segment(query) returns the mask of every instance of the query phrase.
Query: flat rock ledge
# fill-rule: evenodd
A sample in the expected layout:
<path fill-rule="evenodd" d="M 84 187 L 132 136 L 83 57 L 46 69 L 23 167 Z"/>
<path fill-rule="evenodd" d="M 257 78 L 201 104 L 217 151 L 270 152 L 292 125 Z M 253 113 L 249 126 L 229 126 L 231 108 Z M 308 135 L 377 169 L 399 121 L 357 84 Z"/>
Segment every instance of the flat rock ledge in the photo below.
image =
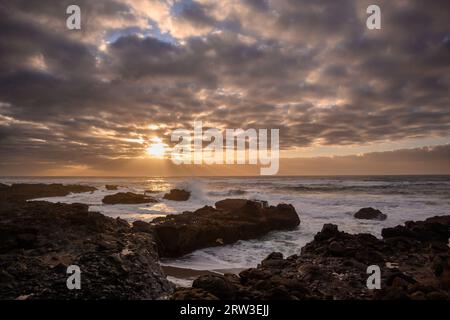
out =
<path fill-rule="evenodd" d="M 135 204 L 154 203 L 158 202 L 158 200 L 150 196 L 142 194 L 137 194 L 130 192 L 122 192 L 112 195 L 108 195 L 103 198 L 102 203 L 112 205 L 117 204 Z"/>
<path fill-rule="evenodd" d="M 158 244 L 160 256 L 167 257 L 178 257 L 198 249 L 234 243 L 239 240 L 246 240 L 260 237 L 274 230 L 286 230 L 296 228 L 300 223 L 299 216 L 292 205 L 282 204 L 275 206 L 268 206 L 267 203 L 240 199 L 227 199 L 216 204 L 216 208 L 206 206 L 193 212 L 186 212 L 176 215 L 171 215 L 153 220 L 152 225 Z"/>
<path fill-rule="evenodd" d="M 179 189 L 173 189 L 168 193 L 167 193 L 162 197 L 167 200 L 178 201 L 185 201 L 189 200 L 190 196 L 191 196 L 191 192 L 185 190 Z"/>
<path fill-rule="evenodd" d="M 166 278 L 160 266 L 155 241 L 152 235 L 130 226 L 125 220 L 109 218 L 99 213 L 88 211 L 88 206 L 83 204 L 56 204 L 45 202 L 24 202 L 20 203 L 2 202 L 0 206 L 0 299 L 157 299 L 164 298 L 173 290 L 173 286 Z M 66 271 L 69 265 L 78 265 L 81 270 L 81 290 L 68 290 L 66 285 L 67 277 Z"/>
<path fill-rule="evenodd" d="M 77 193 L 92 192 L 97 190 L 95 187 L 80 185 L 47 184 L 13 184 L 10 186 L 1 183 L 0 188 L 0 201 L 22 201 L 41 198 L 54 197 L 61 197 L 66 196 L 71 193 Z"/>
<path fill-rule="evenodd" d="M 368 234 L 359 234 L 353 235 L 339 231 L 336 225 L 326 224 L 310 243 L 303 247 L 300 255 L 295 255 L 285 258 L 281 253 L 273 252 L 255 268 L 244 270 L 240 274 L 210 275 L 201 276 L 194 281 L 192 288 L 178 288 L 170 298 L 177 300 L 196 300 L 215 299 L 230 300 L 238 299 L 271 300 L 394 300 L 402 299 L 415 300 L 450 300 L 450 271 L 449 242 L 450 215 L 428 219 L 421 222 L 409 222 L 402 226 L 383 230 L 383 240 Z M 367 267 L 375 264 L 381 268 L 381 290 L 371 290 L 367 289 Z"/>

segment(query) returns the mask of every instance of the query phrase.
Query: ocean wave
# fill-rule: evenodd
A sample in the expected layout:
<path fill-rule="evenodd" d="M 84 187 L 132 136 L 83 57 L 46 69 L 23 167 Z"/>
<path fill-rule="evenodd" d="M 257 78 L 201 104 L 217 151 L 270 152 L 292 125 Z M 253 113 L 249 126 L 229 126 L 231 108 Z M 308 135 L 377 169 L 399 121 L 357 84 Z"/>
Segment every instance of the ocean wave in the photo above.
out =
<path fill-rule="evenodd" d="M 348 192 L 357 193 L 384 194 L 394 194 L 398 195 L 419 194 L 448 195 L 450 195 L 450 191 L 447 184 L 440 185 L 436 184 L 423 183 L 421 184 L 416 184 L 402 185 L 396 184 L 374 185 L 337 185 L 333 184 L 311 185 L 284 186 L 278 187 L 279 190 L 292 191 L 299 193 L 344 193 Z"/>
<path fill-rule="evenodd" d="M 191 192 L 191 199 L 202 200 L 207 200 L 207 196 L 205 194 L 205 188 L 206 190 L 205 182 L 199 179 L 194 179 L 190 180 L 186 180 L 176 183 L 174 187 L 178 189 L 182 189 Z"/>
<path fill-rule="evenodd" d="M 240 189 L 228 189 L 230 190 L 218 191 L 211 191 L 206 194 L 209 196 L 213 196 L 217 197 L 222 196 L 238 196 L 247 194 L 248 192 L 244 190 Z"/>

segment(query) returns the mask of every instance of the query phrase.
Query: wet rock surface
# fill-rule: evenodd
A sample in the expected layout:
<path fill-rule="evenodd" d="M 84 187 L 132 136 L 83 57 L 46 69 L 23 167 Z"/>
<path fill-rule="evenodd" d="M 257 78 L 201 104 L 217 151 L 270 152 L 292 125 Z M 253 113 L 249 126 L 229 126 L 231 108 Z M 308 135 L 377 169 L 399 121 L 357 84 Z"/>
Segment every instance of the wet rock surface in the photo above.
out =
<path fill-rule="evenodd" d="M 133 227 L 123 220 L 106 217 L 99 213 L 88 211 L 88 206 L 81 204 L 56 204 L 45 202 L 33 202 L 9 203 L 2 202 L 0 208 L 0 299 L 158 299 L 170 293 L 173 287 L 166 279 L 159 265 L 156 245 L 152 234 Z M 68 276 L 67 267 L 71 265 L 78 265 L 81 270 L 81 290 L 68 290 L 66 284 Z"/>
<path fill-rule="evenodd" d="M 220 210 L 227 210 L 229 211 L 241 209 L 243 207 L 247 204 L 248 200 L 244 199 L 224 199 L 226 200 L 222 200 L 215 203 L 215 207 Z M 264 201 L 256 201 L 252 200 L 253 202 L 258 203 L 264 208 L 268 207 L 268 203 Z"/>
<path fill-rule="evenodd" d="M 169 191 L 171 192 L 165 194 L 163 198 L 167 200 L 178 201 L 185 201 L 189 200 L 190 196 L 191 196 L 191 192 L 180 189 L 173 189 Z"/>
<path fill-rule="evenodd" d="M 155 203 L 159 201 L 150 196 L 141 194 L 136 194 L 131 192 L 121 193 L 123 192 L 112 195 L 108 195 L 103 198 L 102 202 L 105 204 L 136 204 L 151 203 Z"/>
<path fill-rule="evenodd" d="M 215 208 L 207 206 L 193 212 L 187 212 L 153 220 L 152 224 L 158 239 L 160 256 L 177 257 L 201 248 L 233 243 L 239 240 L 252 239 L 262 236 L 273 230 L 293 229 L 299 225 L 300 220 L 296 211 L 292 205 L 282 204 L 270 207 L 260 202 L 242 200 L 239 206 L 219 206 Z M 233 199 L 230 203 L 237 203 Z"/>
<path fill-rule="evenodd" d="M 387 215 L 384 214 L 379 210 L 370 207 L 368 208 L 363 208 L 354 214 L 354 217 L 357 219 L 372 220 L 376 220 L 383 221 L 387 219 Z"/>
<path fill-rule="evenodd" d="M 118 186 L 116 185 L 105 185 L 106 190 L 112 191 L 117 190 L 118 190 Z"/>
<path fill-rule="evenodd" d="M 446 242 L 449 238 L 448 231 L 448 227 L 450 224 L 450 216 L 438 216 L 436 217 L 430 218 L 424 221 L 413 222 L 413 221 L 406 222 L 404 226 L 398 226 L 391 228 L 386 228 L 382 230 L 382 234 L 383 238 L 387 239 L 392 238 L 396 238 L 415 239 L 419 241 L 427 241 Z"/>
<path fill-rule="evenodd" d="M 77 193 L 92 192 L 98 190 L 95 187 L 80 185 L 47 184 L 13 184 L 10 186 L 2 184 L 4 185 L 0 185 L 0 201 L 21 201 L 35 199 L 39 198 L 56 197 L 61 197 L 66 196 L 71 193 Z"/>
<path fill-rule="evenodd" d="M 206 299 L 255 299 L 272 300 L 277 299 L 286 300 L 309 299 L 387 299 L 391 300 L 400 299 L 429 300 L 450 299 L 450 261 L 448 244 L 450 223 L 450 215 L 428 219 L 422 222 L 409 222 L 402 226 L 383 230 L 384 239 L 379 239 L 369 234 L 359 234 L 353 235 L 339 231 L 336 225 L 328 224 L 315 236 L 314 240 L 301 249 L 301 254 L 284 258 L 281 253 L 272 253 L 255 268 L 244 270 L 238 275 L 229 274 L 203 276 L 194 281 L 192 288 L 178 288 L 171 299 L 189 300 Z M 367 267 L 375 264 L 381 268 L 381 290 L 369 290 L 366 285 L 368 276 Z"/>

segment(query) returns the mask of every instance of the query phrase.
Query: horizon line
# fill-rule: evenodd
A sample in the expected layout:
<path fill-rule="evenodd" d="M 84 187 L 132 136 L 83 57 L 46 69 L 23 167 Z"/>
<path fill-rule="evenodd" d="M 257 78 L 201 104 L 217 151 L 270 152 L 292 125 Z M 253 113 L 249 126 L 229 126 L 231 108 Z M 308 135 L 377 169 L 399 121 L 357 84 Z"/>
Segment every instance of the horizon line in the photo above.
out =
<path fill-rule="evenodd" d="M 354 175 L 348 174 L 324 175 L 310 175 L 306 174 L 300 175 L 274 175 L 270 176 L 252 175 L 183 175 L 176 175 L 160 176 L 156 175 L 138 176 L 109 176 L 105 175 L 91 176 L 76 175 L 60 176 L 30 175 L 20 175 L 4 176 L 0 175 L 0 179 L 11 178 L 250 178 L 269 178 L 292 177 L 397 177 L 406 177 L 441 176 L 450 176 L 447 172 L 442 174 L 364 174 L 358 174 Z"/>

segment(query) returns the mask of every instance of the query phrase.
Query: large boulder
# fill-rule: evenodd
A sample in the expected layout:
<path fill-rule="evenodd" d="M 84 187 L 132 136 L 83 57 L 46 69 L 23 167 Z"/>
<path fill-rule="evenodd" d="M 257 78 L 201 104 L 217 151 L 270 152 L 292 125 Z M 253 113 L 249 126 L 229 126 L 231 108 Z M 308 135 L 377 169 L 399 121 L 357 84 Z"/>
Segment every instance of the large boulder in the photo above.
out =
<path fill-rule="evenodd" d="M 370 207 L 368 208 L 363 208 L 354 214 L 354 217 L 358 219 L 371 220 L 378 220 L 382 221 L 387 219 L 387 215 L 384 214 L 380 211 L 376 209 Z"/>
<path fill-rule="evenodd" d="M 105 204 L 134 204 L 155 203 L 159 201 L 154 198 L 146 195 L 131 193 L 133 192 L 128 192 L 124 193 L 119 193 L 112 195 L 108 195 L 103 198 L 102 202 Z"/>
<path fill-rule="evenodd" d="M 66 196 L 71 193 L 77 193 L 92 192 L 98 190 L 95 187 L 80 185 L 47 184 L 12 184 L 11 186 L 7 186 L 3 185 L 0 189 L 0 200 L 7 201 L 22 201 L 40 198 L 55 197 L 61 197 Z"/>
<path fill-rule="evenodd" d="M 276 206 L 265 207 L 260 202 L 250 201 L 246 200 L 243 206 L 236 208 L 220 209 L 206 206 L 194 212 L 184 212 L 183 214 L 171 215 L 161 218 L 157 218 L 152 222 L 158 239 L 159 251 L 162 256 L 171 257 L 177 257 L 201 248 L 233 243 L 239 240 L 253 239 L 264 235 L 273 230 L 280 230 L 293 229 L 299 225 L 300 221 L 299 217 L 295 209 L 292 205 L 284 204 L 280 204 Z"/>
<path fill-rule="evenodd" d="M 191 193 L 188 191 L 180 189 L 173 189 L 169 191 L 171 192 L 165 194 L 163 198 L 167 200 L 178 201 L 186 201 L 190 199 Z"/>
<path fill-rule="evenodd" d="M 167 280 L 160 266 L 155 242 L 152 234 L 132 227 L 125 220 L 109 218 L 99 213 L 89 211 L 86 204 L 57 204 L 45 202 L 28 202 L 12 203 L 3 203 L 0 209 L 0 299 L 15 299 L 19 297 L 33 299 L 155 299 L 164 297 L 172 291 L 173 287 Z M 81 271 L 81 290 L 68 290 L 66 286 L 67 268 L 71 265 L 78 265 Z"/>

